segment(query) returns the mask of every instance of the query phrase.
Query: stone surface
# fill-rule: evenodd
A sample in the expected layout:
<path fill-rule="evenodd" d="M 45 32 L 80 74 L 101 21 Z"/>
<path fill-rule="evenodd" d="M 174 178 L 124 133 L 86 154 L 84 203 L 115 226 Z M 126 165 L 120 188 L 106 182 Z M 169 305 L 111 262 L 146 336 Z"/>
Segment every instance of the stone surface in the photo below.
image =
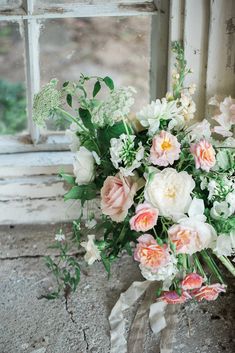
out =
<path fill-rule="evenodd" d="M 4 227 L 0 228 L 0 279 L 0 353 L 109 353 L 109 334 L 108 315 L 116 302 L 121 292 L 125 291 L 134 280 L 142 280 L 137 265 L 130 257 L 126 256 L 116 262 L 112 268 L 112 277 L 108 280 L 101 263 L 97 263 L 89 269 L 81 259 L 82 270 L 81 283 L 76 293 L 70 296 L 66 302 L 63 298 L 53 301 L 49 301 L 41 297 L 52 284 L 52 279 L 45 266 L 42 255 L 54 252 L 47 249 L 58 225 L 52 226 L 17 227 L 13 228 Z M 179 313 L 179 322 L 176 332 L 174 346 L 174 353 L 218 353 L 227 352 L 231 353 L 235 351 L 235 343 L 233 335 L 235 305 L 234 300 L 235 282 L 229 279 L 230 289 L 224 296 L 219 298 L 216 302 L 195 304 L 191 302 L 181 307 Z M 154 353 L 159 352 L 159 336 L 154 338 L 149 328 L 146 337 L 144 353 Z M 127 332 L 137 308 L 137 304 L 132 309 L 125 312 Z"/>

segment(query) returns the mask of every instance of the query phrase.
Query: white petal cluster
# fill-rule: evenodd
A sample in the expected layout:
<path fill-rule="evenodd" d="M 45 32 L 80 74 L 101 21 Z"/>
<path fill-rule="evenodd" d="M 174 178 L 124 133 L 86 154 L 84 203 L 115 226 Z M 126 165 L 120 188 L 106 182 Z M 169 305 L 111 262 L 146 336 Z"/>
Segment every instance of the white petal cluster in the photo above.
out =
<path fill-rule="evenodd" d="M 210 140 L 211 134 L 210 123 L 208 122 L 209 121 L 205 119 L 200 122 L 196 123 L 192 125 L 186 129 L 186 135 L 189 141 L 189 142 L 198 141 L 202 139 L 203 137 L 208 141 Z"/>
<path fill-rule="evenodd" d="M 134 175 L 133 171 L 139 167 L 140 167 L 142 161 L 144 157 L 144 148 L 140 142 L 136 150 L 134 143 L 135 135 L 129 135 L 123 134 L 117 139 L 113 137 L 110 141 L 111 146 L 110 151 L 111 160 L 115 168 L 121 171 L 122 175 L 126 176 L 132 176 Z"/>
<path fill-rule="evenodd" d="M 88 236 L 88 241 L 86 242 L 81 242 L 81 246 L 85 248 L 86 252 L 85 256 L 84 257 L 85 261 L 89 264 L 87 265 L 91 265 L 97 260 L 101 260 L 101 257 L 100 252 L 98 248 L 95 244 L 95 235 L 91 234 L 89 235 Z"/>
<path fill-rule="evenodd" d="M 79 185 L 85 185 L 90 183 L 94 180 L 95 176 L 95 160 L 93 156 L 93 153 L 91 152 L 83 146 L 79 148 L 79 150 L 75 155 L 73 165 L 73 170 L 74 174 L 76 177 L 76 183 Z"/>
<path fill-rule="evenodd" d="M 162 266 L 154 270 L 144 266 L 140 264 L 139 267 L 144 278 L 150 281 L 164 281 L 168 279 L 172 279 L 178 271 L 177 267 L 176 266 L 177 262 L 176 258 L 172 255 L 171 256 L 171 260 L 164 266 Z"/>
<path fill-rule="evenodd" d="M 98 126 L 101 127 L 108 125 L 112 126 L 115 122 L 122 120 L 123 117 L 129 114 L 131 107 L 134 103 L 133 93 L 137 91 L 132 87 L 122 87 L 116 89 L 111 92 L 109 98 L 105 101 L 101 102 L 92 112 L 92 122 Z"/>
<path fill-rule="evenodd" d="M 152 101 L 149 105 L 145 106 L 141 111 L 136 114 L 137 118 L 142 126 L 148 128 L 148 133 L 151 137 L 152 136 L 159 130 L 160 122 L 162 120 L 171 120 L 176 117 L 180 114 L 181 108 L 179 109 L 177 106 L 177 101 L 169 101 L 168 102 L 166 98 L 161 99 L 163 100 L 157 99 L 156 101 Z"/>
<path fill-rule="evenodd" d="M 170 124 L 169 122 L 168 129 L 170 130 L 174 129 L 176 130 L 180 130 L 186 126 L 189 122 L 191 120 L 194 118 L 194 114 L 196 110 L 196 106 L 195 103 L 190 95 L 182 93 L 178 103 L 178 109 L 180 113 L 171 119 Z"/>
<path fill-rule="evenodd" d="M 214 252 L 219 256 L 230 256 L 234 255 L 235 251 L 235 231 L 233 231 L 229 234 L 220 234 L 217 238 L 216 247 L 215 245 Z"/>

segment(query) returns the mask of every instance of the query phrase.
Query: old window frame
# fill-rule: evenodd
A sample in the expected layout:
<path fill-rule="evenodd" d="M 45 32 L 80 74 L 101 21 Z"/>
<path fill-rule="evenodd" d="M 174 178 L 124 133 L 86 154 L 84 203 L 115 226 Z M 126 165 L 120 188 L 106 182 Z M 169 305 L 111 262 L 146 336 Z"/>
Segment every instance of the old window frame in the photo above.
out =
<path fill-rule="evenodd" d="M 51 132 L 42 134 L 40 130 L 34 123 L 32 119 L 32 107 L 34 94 L 38 92 L 40 88 L 39 42 L 40 30 L 40 21 L 47 19 L 92 17 L 107 16 L 133 16 L 146 15 L 151 16 L 150 61 L 150 70 L 149 81 L 150 99 L 155 99 L 163 95 L 166 91 L 167 79 L 168 25 L 168 15 L 169 1 L 156 0 L 152 1 L 148 0 L 144 1 L 138 0 L 122 0 L 87 3 L 86 1 L 79 0 L 70 4 L 65 3 L 57 5 L 51 4 L 49 0 L 47 7 L 38 8 L 36 5 L 37 0 L 23 0 L 21 7 L 12 9 L 0 10 L 0 21 L 18 22 L 21 29 L 25 50 L 26 93 L 27 99 L 28 133 L 23 135 L 9 136 L 0 136 L 0 154 L 11 153 L 45 151 L 64 151 L 68 150 L 68 142 L 64 132 Z"/>

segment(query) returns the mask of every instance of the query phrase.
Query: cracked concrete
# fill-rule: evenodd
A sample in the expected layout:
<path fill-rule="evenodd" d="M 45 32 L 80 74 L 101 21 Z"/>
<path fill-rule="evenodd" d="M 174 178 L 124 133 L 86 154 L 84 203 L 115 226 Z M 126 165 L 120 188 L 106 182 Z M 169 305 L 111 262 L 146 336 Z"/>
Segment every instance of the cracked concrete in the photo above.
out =
<path fill-rule="evenodd" d="M 142 280 L 137 265 L 130 257 L 126 256 L 114 264 L 112 268 L 112 277 L 108 280 L 101 263 L 97 263 L 92 267 L 87 267 L 81 259 L 82 270 L 81 282 L 77 292 L 67 298 L 49 301 L 41 297 L 52 285 L 52 279 L 44 264 L 43 255 L 51 253 L 56 256 L 56 251 L 47 248 L 54 236 L 54 231 L 59 228 L 55 226 L 18 226 L 14 228 L 4 227 L 0 228 L 0 279 L 0 353 L 109 353 L 109 327 L 107 318 L 120 293 L 127 289 L 134 280 Z M 234 326 L 234 319 L 235 305 L 234 301 L 235 291 L 235 281 L 228 277 L 230 289 L 225 295 L 215 302 L 208 303 L 204 302 L 199 305 L 190 302 L 182 306 L 179 313 L 179 323 L 177 327 L 174 345 L 174 353 L 221 353 L 226 352 L 231 353 L 235 351 Z M 146 336 L 144 353 L 158 353 L 159 336 L 154 338 L 148 327 Z M 136 311 L 136 305 L 125 313 L 127 332 Z"/>

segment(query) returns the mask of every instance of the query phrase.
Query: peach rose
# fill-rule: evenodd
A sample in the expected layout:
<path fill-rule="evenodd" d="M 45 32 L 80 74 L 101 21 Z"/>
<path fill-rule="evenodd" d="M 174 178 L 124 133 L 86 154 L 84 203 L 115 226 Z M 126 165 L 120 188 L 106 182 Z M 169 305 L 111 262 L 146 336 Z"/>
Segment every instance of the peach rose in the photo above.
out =
<path fill-rule="evenodd" d="M 169 228 L 168 233 L 169 240 L 175 245 L 177 254 L 182 253 L 191 255 L 196 252 L 204 249 L 209 247 L 213 241 L 214 237 L 214 231 L 213 227 L 208 224 L 192 218 L 184 219 L 179 222 L 182 224 L 176 224 Z"/>
<path fill-rule="evenodd" d="M 215 164 L 216 163 L 215 152 L 212 146 L 209 142 L 204 139 L 199 142 L 192 145 L 191 146 L 190 150 L 194 157 L 195 161 L 196 169 L 200 168 L 208 172 Z"/>
<path fill-rule="evenodd" d="M 174 291 L 166 291 L 162 293 L 164 294 L 158 299 L 168 304 L 181 304 L 188 300 L 192 298 L 188 292 L 184 291 L 183 291 L 181 295 L 179 295 Z"/>
<path fill-rule="evenodd" d="M 144 204 L 139 204 L 136 209 L 136 213 L 130 220 L 130 228 L 138 232 L 143 232 L 147 231 L 151 229 L 156 225 L 158 217 L 159 212 L 158 210 L 147 203 L 142 203 Z"/>
<path fill-rule="evenodd" d="M 204 282 L 204 278 L 198 274 L 196 273 L 191 273 L 187 275 L 186 276 L 183 280 L 181 284 L 183 290 L 188 290 L 197 289 L 201 287 L 203 282 Z"/>
<path fill-rule="evenodd" d="M 196 244 L 197 234 L 195 230 L 176 224 L 178 225 L 173 225 L 168 231 L 169 240 L 175 245 L 177 254 L 182 253 L 186 253 L 191 254 L 195 252 L 195 249 L 197 249 Z"/>
<path fill-rule="evenodd" d="M 179 159 L 180 149 L 180 144 L 175 136 L 170 133 L 166 131 L 162 131 L 157 135 L 155 135 L 152 142 L 152 146 L 150 150 L 150 161 L 155 165 L 162 166 L 166 166 L 171 165 L 175 162 L 174 161 Z"/>
<path fill-rule="evenodd" d="M 128 214 L 128 209 L 133 205 L 133 199 L 137 189 L 137 184 L 132 177 L 125 177 L 120 173 L 115 176 L 108 176 L 104 182 L 103 186 L 101 190 L 101 207 L 102 213 L 109 216 L 114 221 L 118 222 L 122 222 Z"/>
<path fill-rule="evenodd" d="M 137 239 L 138 241 L 134 254 L 134 259 L 139 262 L 144 266 L 148 268 L 158 268 L 164 266 L 170 262 L 171 260 L 167 245 L 158 245 L 157 242 L 152 235 L 148 234 L 144 234 Z"/>
<path fill-rule="evenodd" d="M 193 294 L 196 299 L 196 300 L 201 301 L 204 299 L 211 301 L 217 299 L 218 295 L 222 292 L 226 292 L 226 286 L 219 283 L 214 284 L 205 286 L 204 286 L 197 290 L 193 291 Z"/>

